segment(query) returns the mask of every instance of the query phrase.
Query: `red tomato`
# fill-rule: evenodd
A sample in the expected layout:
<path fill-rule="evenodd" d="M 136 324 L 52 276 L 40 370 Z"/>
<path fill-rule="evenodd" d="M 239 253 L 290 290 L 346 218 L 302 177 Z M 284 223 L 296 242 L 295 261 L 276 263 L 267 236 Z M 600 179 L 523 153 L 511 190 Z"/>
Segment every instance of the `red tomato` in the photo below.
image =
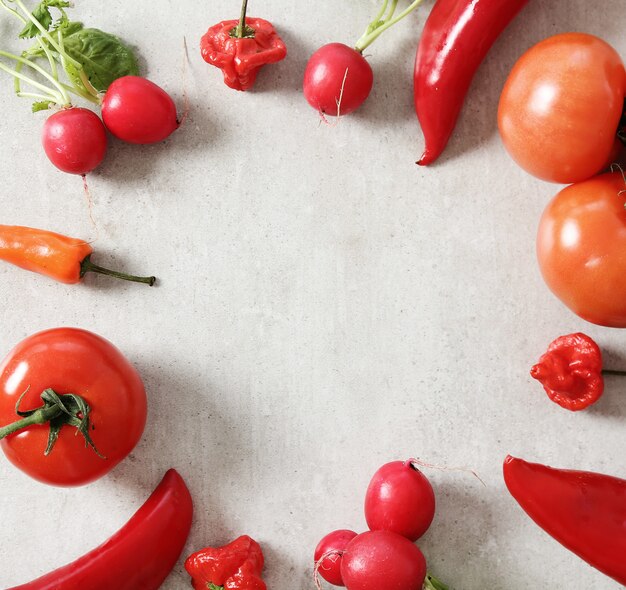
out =
<path fill-rule="evenodd" d="M 540 222 L 537 240 L 537 254 L 542 275 L 548 286 L 561 301 L 582 318 L 596 324 L 614 327 L 626 327 L 626 195 L 626 184 L 620 172 L 599 175 L 585 182 L 572 185 L 559 192 L 546 208 Z"/>
<path fill-rule="evenodd" d="M 100 165 L 105 156 L 107 144 L 106 132 L 103 123 L 97 115 L 88 109 L 80 108 L 70 108 L 58 112 L 50 116 L 44 124 L 42 135 L 42 142 L 45 152 L 51 163 L 64 172 L 73 174 L 84 175 L 90 172 Z"/>
<path fill-rule="evenodd" d="M 357 50 L 340 43 L 332 43 L 323 46 L 312 55 L 307 64 L 304 77 L 303 90 L 305 97 L 311 106 L 320 112 L 334 116 L 347 114 L 357 109 L 368 97 L 373 85 L 373 73 L 371 67 L 367 61 Z"/>
<path fill-rule="evenodd" d="M 626 75 L 621 58 L 612 47 L 597 37 L 580 33 L 568 33 L 550 37 L 528 50 L 515 65 L 504 87 L 499 103 L 498 124 L 505 147 L 516 162 L 529 173 L 545 180 L 566 184 L 585 180 L 604 169 L 611 153 L 623 108 L 626 89 Z"/>
<path fill-rule="evenodd" d="M 128 455 L 140 439 L 145 425 L 147 408 L 145 390 L 139 375 L 118 349 L 105 339 L 87 331 L 73 328 L 58 328 L 41 332 L 27 338 L 17 345 L 0 364 L 0 422 L 3 426 L 16 421 L 15 405 L 20 395 L 27 391 L 19 406 L 22 411 L 42 406 L 40 395 L 46 388 L 51 388 L 58 394 L 72 393 L 81 396 L 90 407 L 91 437 L 102 458 L 85 444 L 85 439 L 72 427 L 63 425 L 56 443 L 49 455 L 45 456 L 49 429 L 48 425 L 34 425 L 7 437 L 0 444 L 7 458 L 17 467 L 35 479 L 48 484 L 63 486 L 73 486 L 86 484 L 104 475 Z"/>

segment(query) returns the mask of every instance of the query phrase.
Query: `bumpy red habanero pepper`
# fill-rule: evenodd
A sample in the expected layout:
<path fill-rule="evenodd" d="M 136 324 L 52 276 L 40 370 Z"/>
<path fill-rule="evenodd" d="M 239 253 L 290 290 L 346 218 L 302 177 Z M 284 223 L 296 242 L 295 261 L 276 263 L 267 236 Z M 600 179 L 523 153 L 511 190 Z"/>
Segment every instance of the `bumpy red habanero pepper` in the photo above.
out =
<path fill-rule="evenodd" d="M 511 494 L 533 521 L 564 546 L 591 565 L 626 586 L 626 480 L 596 473 L 556 469 L 507 456 L 503 469 L 506 486 Z"/>
<path fill-rule="evenodd" d="M 102 545 L 73 562 L 33 581 L 10 589 L 17 590 L 157 590 L 176 564 L 190 531 L 193 508 L 190 493 L 182 478 L 175 470 L 171 469 L 165 475 L 162 481 L 144 504 L 118 532 Z"/>
<path fill-rule="evenodd" d="M 244 0 L 240 19 L 223 21 L 211 27 L 201 39 L 201 53 L 204 60 L 222 70 L 226 85 L 237 90 L 244 91 L 252 87 L 256 79 L 259 69 L 266 64 L 278 62 L 284 59 L 287 53 L 286 46 L 269 21 L 259 18 L 246 18 L 247 0 Z"/>
<path fill-rule="evenodd" d="M 414 96 L 416 112 L 425 138 L 425 150 L 417 164 L 428 165 L 434 162 L 444 150 L 453 131 L 467 92 L 476 71 L 497 38 L 529 0 L 438 0 L 433 8 L 424 28 L 417 51 L 414 76 Z"/>
<path fill-rule="evenodd" d="M 259 544 L 247 535 L 243 535 L 226 545 L 218 548 L 207 547 L 189 556 L 185 563 L 185 568 L 192 578 L 193 586 L 196 590 L 266 590 L 266 586 L 261 577 L 264 561 L 263 553 Z"/>
<path fill-rule="evenodd" d="M 125 280 L 153 285 L 156 281 L 156 277 L 141 277 L 110 270 L 99 266 L 91 262 L 92 247 L 84 240 L 68 237 L 49 231 L 19 226 L 0 225 L 0 259 L 25 269 L 50 277 L 59 282 L 70 284 L 78 283 L 88 271 L 111 276 Z"/>

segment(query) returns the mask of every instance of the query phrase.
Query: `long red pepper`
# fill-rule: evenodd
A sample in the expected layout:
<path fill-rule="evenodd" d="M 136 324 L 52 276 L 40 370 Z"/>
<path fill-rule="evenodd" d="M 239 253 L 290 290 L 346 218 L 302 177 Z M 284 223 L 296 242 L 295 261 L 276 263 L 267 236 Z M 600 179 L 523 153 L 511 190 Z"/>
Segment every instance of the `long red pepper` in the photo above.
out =
<path fill-rule="evenodd" d="M 444 150 L 453 131 L 467 92 L 476 71 L 496 39 L 529 0 L 438 0 L 432 10 L 424 28 L 417 51 L 414 76 L 414 95 L 416 112 L 425 138 L 425 151 L 417 164 L 428 165 L 434 162 Z"/>
<path fill-rule="evenodd" d="M 626 585 L 626 480 L 596 473 L 556 469 L 507 456 L 503 469 L 505 483 L 510 493 L 536 524 L 567 548 L 594 567 L 621 583 Z"/>
<path fill-rule="evenodd" d="M 143 505 L 119 531 L 102 545 L 69 564 L 28 583 L 9 589 L 17 590 L 157 590 L 174 567 L 182 551 L 190 530 L 193 510 L 191 496 L 182 478 L 175 470 L 171 469 L 165 475 L 162 481 Z"/>

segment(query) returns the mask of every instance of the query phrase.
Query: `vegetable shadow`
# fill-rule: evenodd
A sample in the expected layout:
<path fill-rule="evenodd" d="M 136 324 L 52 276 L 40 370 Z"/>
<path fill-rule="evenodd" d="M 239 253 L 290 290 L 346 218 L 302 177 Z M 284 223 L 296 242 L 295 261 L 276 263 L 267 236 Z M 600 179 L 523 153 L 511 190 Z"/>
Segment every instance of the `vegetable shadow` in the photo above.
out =
<path fill-rule="evenodd" d="M 626 377 L 618 375 L 605 375 L 604 378 L 605 385 L 603 394 L 598 401 L 587 409 L 587 412 L 611 419 L 624 420 L 626 417 Z M 603 347 L 603 364 L 605 368 L 610 369 L 626 371 L 626 354 L 622 351 Z"/>
<path fill-rule="evenodd" d="M 494 486 L 485 487 L 478 481 L 461 484 L 443 483 L 440 477 L 434 486 L 437 502 L 437 508 L 435 518 L 429 530 L 417 543 L 424 553 L 431 573 L 452 588 L 468 590 L 482 588 L 506 589 L 507 572 L 493 549 L 496 545 L 498 533 L 504 531 L 506 524 L 499 521 L 494 510 L 500 491 Z"/>

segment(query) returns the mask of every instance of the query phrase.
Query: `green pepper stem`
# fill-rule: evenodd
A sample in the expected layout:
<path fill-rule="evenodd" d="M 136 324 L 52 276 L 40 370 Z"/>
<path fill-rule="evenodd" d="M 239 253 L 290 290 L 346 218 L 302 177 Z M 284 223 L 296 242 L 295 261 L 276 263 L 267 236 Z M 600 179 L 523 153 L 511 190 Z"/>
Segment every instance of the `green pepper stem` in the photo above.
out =
<path fill-rule="evenodd" d="M 240 18 L 239 23 L 236 30 L 236 38 L 244 38 L 244 34 L 246 23 L 246 17 L 248 0 L 243 0 Z"/>
<path fill-rule="evenodd" d="M 392 0 L 392 4 L 385 18 L 383 16 L 388 4 L 388 0 L 384 0 L 384 3 L 375 20 L 370 23 L 364 33 L 355 45 L 355 50 L 361 53 L 379 37 L 386 30 L 407 16 L 423 2 L 423 0 L 415 0 L 403 11 L 394 18 L 394 14 L 399 0 Z"/>
<path fill-rule="evenodd" d="M 32 414 L 26 417 L 20 419 L 10 424 L 0 428 L 0 440 L 18 431 L 33 425 L 39 425 L 44 424 L 61 415 L 62 411 L 59 407 L 55 406 L 49 407 L 45 406 L 38 409 Z"/>
<path fill-rule="evenodd" d="M 626 371 L 616 370 L 603 369 L 602 372 L 603 375 L 613 375 L 626 376 Z"/>
<path fill-rule="evenodd" d="M 81 279 L 87 272 L 93 272 L 114 277 L 123 280 L 147 284 L 150 286 L 154 285 L 156 281 L 156 276 L 151 276 L 145 277 L 132 275 L 111 270 L 97 265 L 91 262 L 89 254 L 81 263 L 80 274 Z"/>

